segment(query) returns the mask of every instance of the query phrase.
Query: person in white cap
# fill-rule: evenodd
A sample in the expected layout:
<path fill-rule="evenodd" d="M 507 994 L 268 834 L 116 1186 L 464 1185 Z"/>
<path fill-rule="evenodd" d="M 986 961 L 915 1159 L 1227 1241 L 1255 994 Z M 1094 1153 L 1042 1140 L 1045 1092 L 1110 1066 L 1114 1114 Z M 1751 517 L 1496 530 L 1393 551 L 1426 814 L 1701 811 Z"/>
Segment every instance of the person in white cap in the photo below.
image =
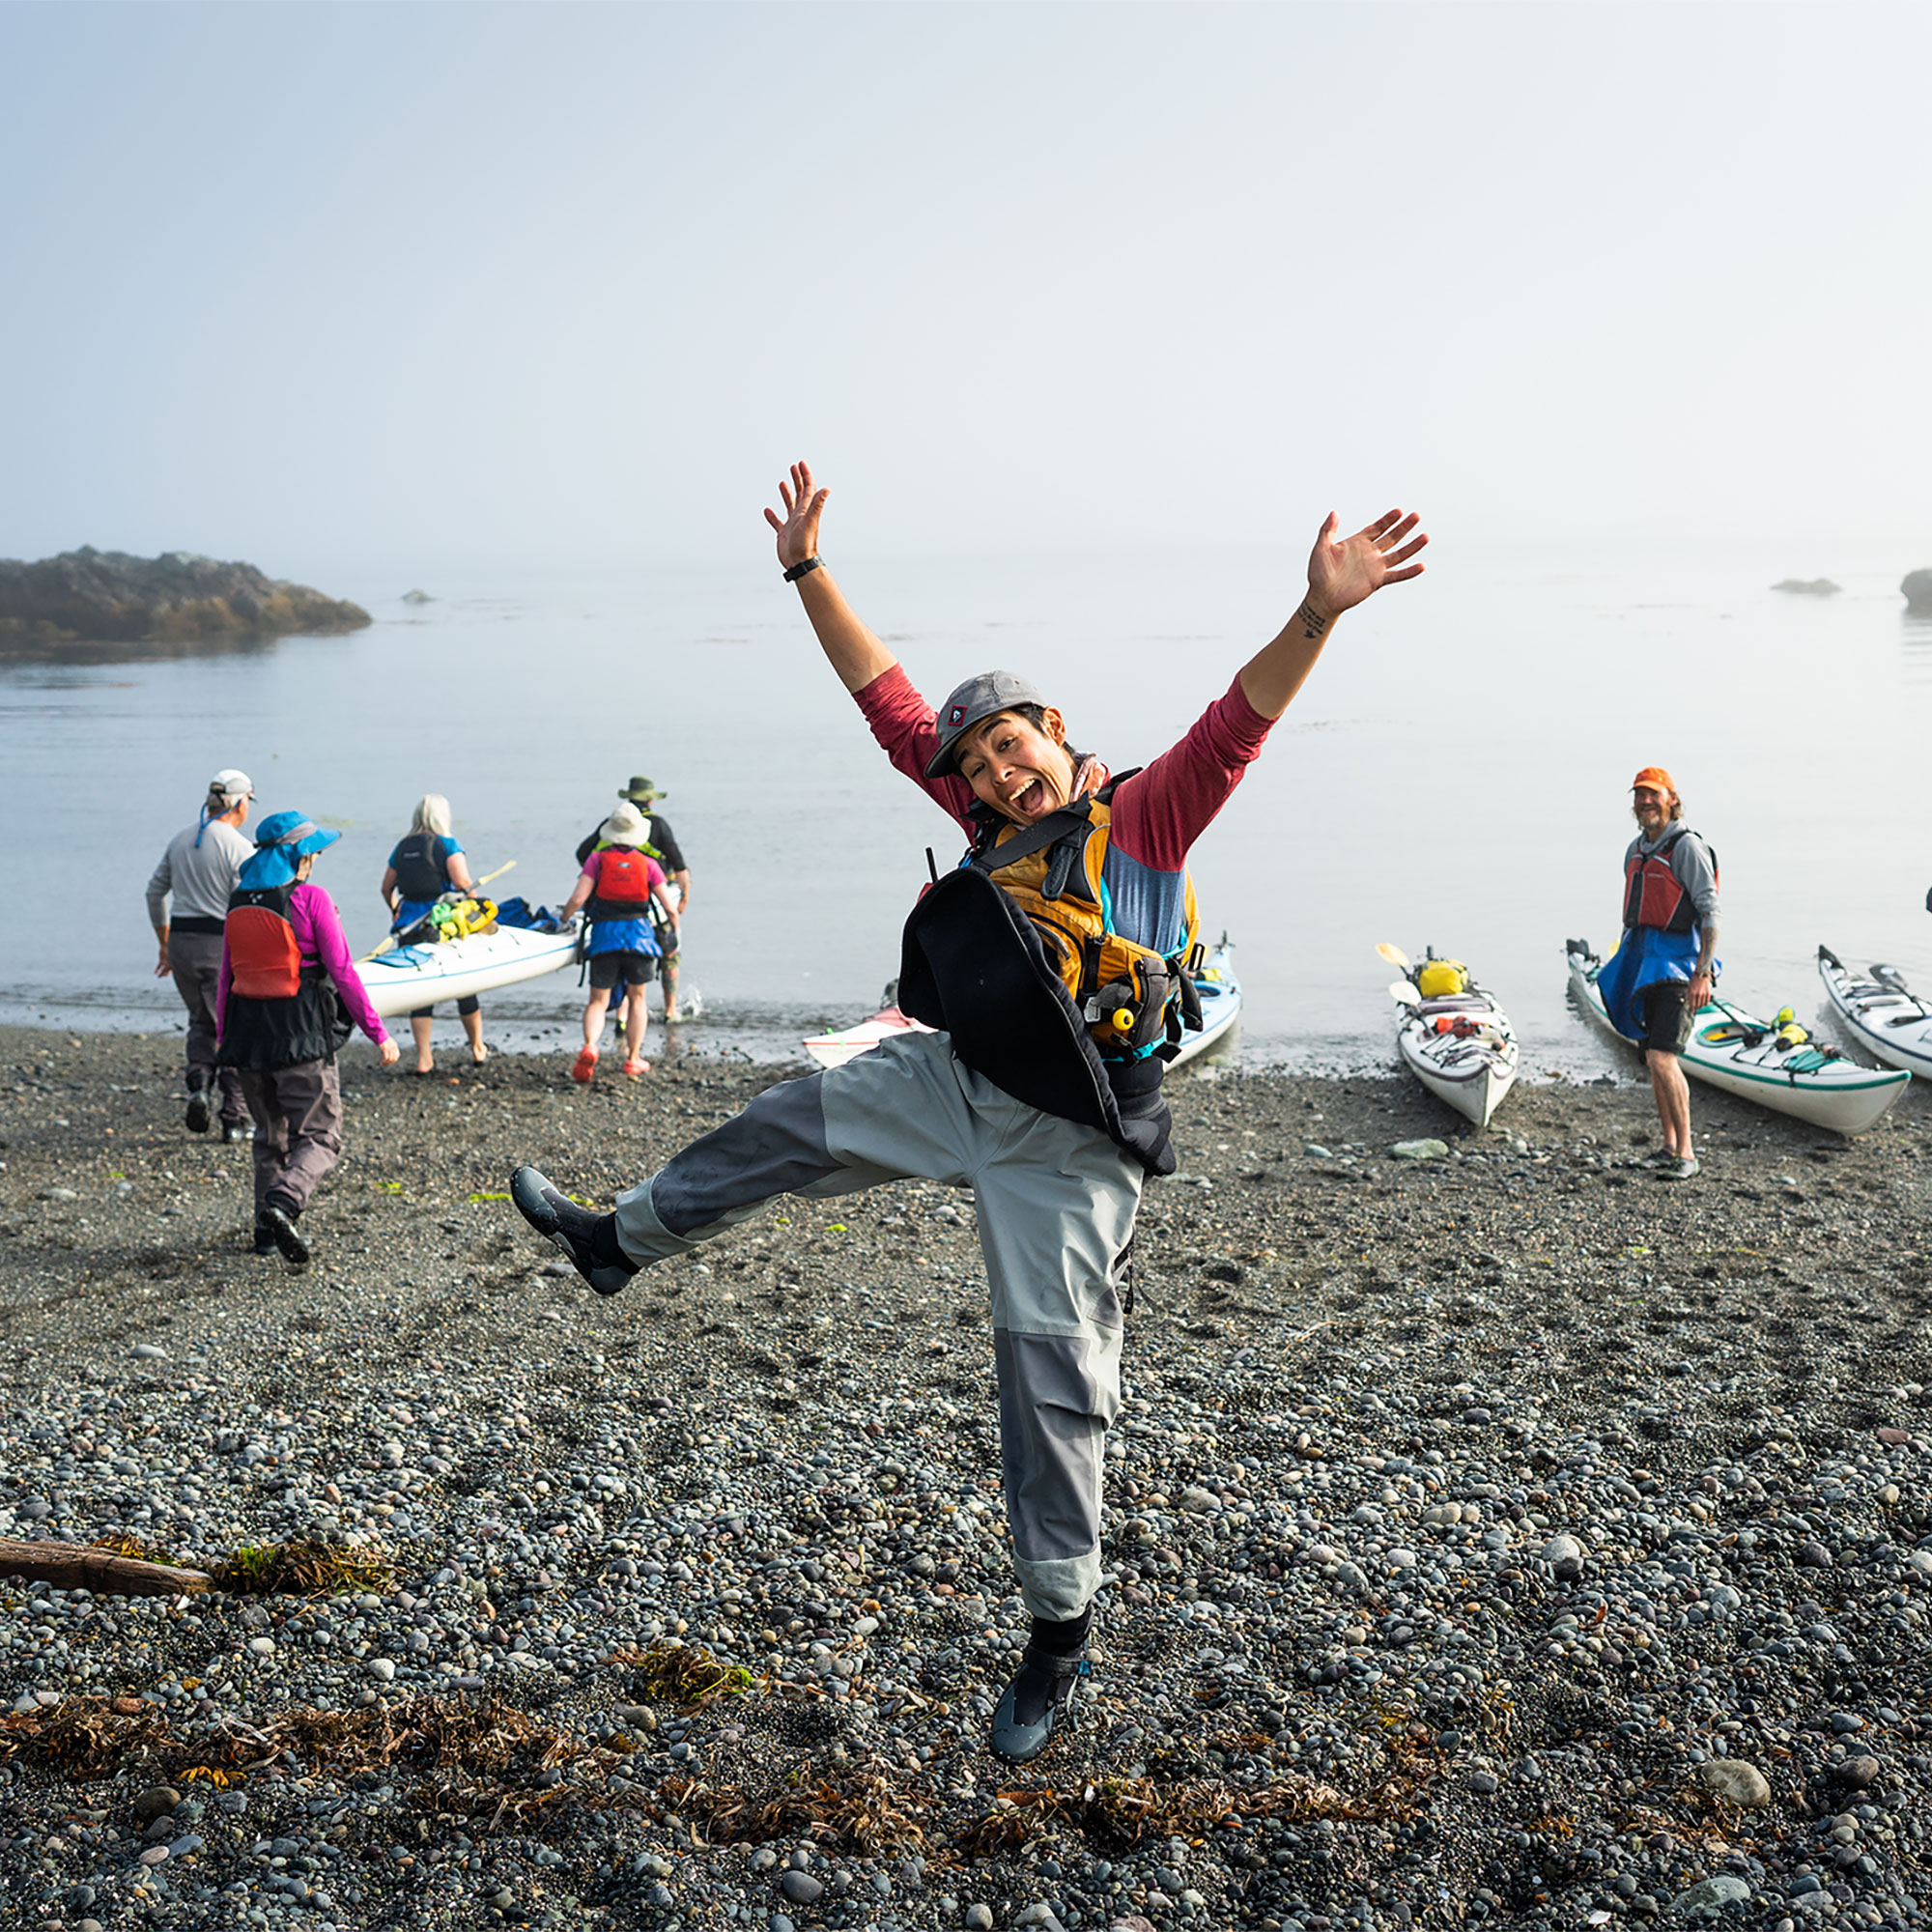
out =
<path fill-rule="evenodd" d="M 1421 574 L 1416 516 L 1394 509 L 1345 540 L 1332 514 L 1317 536 L 1300 609 L 1171 747 L 1143 770 L 1118 773 L 1071 745 L 1066 719 L 1025 677 L 996 669 L 967 679 L 934 711 L 895 658 L 853 612 L 817 554 L 824 493 L 801 464 L 781 488 L 785 512 L 767 511 L 783 569 L 829 662 L 890 758 L 950 814 L 970 842 L 965 858 L 923 895 L 903 932 L 898 1004 L 934 1031 L 903 1034 L 826 1073 L 777 1085 L 618 1198 L 611 1215 L 582 1208 L 532 1166 L 512 1174 L 512 1204 L 601 1293 L 619 1292 L 639 1270 L 722 1234 L 783 1192 L 821 1198 L 911 1176 L 973 1187 L 990 1293 L 1003 1470 L 1015 1571 L 1032 1628 L 990 1723 L 992 1750 L 1014 1763 L 1037 1757 L 1071 1712 L 1101 1579 L 1101 1481 L 1105 1433 L 1119 1411 L 1127 1261 L 1144 1179 L 1176 1171 L 1160 1076 L 1201 1010 L 1192 986 L 1200 934 L 1186 857 L 1314 667 L 1339 617 L 1384 586 Z"/>
<path fill-rule="evenodd" d="M 236 1069 L 216 1067 L 215 992 L 222 952 L 223 923 L 241 868 L 253 853 L 253 843 L 242 834 L 253 797 L 253 785 L 245 773 L 230 767 L 213 775 L 195 825 L 184 828 L 168 844 L 147 886 L 148 914 L 159 944 L 156 977 L 172 977 L 188 1013 L 185 1058 L 186 1125 L 190 1132 L 206 1133 L 213 1122 L 217 1098 L 221 1138 L 230 1142 L 251 1139 L 252 1129 Z"/>

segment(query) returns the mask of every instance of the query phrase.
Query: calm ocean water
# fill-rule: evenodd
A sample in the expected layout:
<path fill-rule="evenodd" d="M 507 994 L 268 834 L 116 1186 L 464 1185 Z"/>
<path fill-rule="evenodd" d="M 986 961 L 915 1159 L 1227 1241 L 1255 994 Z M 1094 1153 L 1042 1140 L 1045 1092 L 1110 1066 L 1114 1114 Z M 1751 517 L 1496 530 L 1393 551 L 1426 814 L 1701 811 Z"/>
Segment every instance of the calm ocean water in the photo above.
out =
<path fill-rule="evenodd" d="M 1775 544 L 1684 555 L 1463 554 L 1439 528 L 1428 575 L 1347 619 L 1306 690 L 1195 855 L 1205 925 L 1235 939 L 1249 1008 L 1238 1053 L 1247 1064 L 1326 1069 L 1387 1065 L 1393 1022 L 1377 940 L 1461 955 L 1513 1014 L 1531 1068 L 1586 1076 L 1624 1065 L 1567 1009 L 1561 941 L 1614 937 L 1629 779 L 1641 763 L 1667 764 L 1722 862 L 1724 990 L 1747 1005 L 1822 1014 L 1813 957 L 1821 940 L 1858 963 L 1889 958 L 1931 990 L 1932 627 L 1906 619 L 1896 581 L 1924 556 L 1813 556 Z M 327 582 L 378 616 L 365 633 L 204 655 L 0 664 L 0 796 L 8 921 L 0 924 L 0 1019 L 72 1028 L 164 1029 L 182 1017 L 169 984 L 155 980 L 141 892 L 159 851 L 218 766 L 248 769 L 263 811 L 298 807 L 345 834 L 320 867 L 361 952 L 385 928 L 376 885 L 417 795 L 443 791 L 477 871 L 519 861 L 497 889 L 557 903 L 570 889 L 572 849 L 635 770 L 655 777 L 695 873 L 685 974 L 706 1004 L 693 1044 L 765 1060 L 787 1057 L 803 1033 L 863 1016 L 896 965 L 898 925 L 924 874 L 924 846 L 957 857 L 950 822 L 883 762 L 755 538 L 741 569 L 430 581 L 431 605 L 403 604 L 404 582 Z M 1075 742 L 1124 769 L 1164 750 L 1297 603 L 1299 551 L 1279 554 L 891 560 L 838 554 L 841 582 L 930 697 L 991 665 L 1024 670 L 1061 699 Z M 561 1042 L 581 1001 L 572 974 L 488 998 L 490 1034 L 506 1045 Z M 1826 571 L 1846 588 L 1829 601 L 1773 594 L 1771 582 Z"/>

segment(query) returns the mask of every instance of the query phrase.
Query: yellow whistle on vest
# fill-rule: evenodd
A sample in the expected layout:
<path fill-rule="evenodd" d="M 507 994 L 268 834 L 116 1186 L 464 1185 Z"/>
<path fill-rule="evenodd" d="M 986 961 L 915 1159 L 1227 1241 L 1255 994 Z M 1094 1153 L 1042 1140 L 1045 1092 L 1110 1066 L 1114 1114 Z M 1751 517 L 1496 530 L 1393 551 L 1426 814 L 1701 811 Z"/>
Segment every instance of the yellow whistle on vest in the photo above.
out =
<path fill-rule="evenodd" d="M 1132 1033 L 1136 1023 L 1136 1015 L 1131 1008 L 1123 1006 L 1115 1010 L 1110 1016 L 1109 1023 L 1116 1032 L 1122 1034 Z"/>

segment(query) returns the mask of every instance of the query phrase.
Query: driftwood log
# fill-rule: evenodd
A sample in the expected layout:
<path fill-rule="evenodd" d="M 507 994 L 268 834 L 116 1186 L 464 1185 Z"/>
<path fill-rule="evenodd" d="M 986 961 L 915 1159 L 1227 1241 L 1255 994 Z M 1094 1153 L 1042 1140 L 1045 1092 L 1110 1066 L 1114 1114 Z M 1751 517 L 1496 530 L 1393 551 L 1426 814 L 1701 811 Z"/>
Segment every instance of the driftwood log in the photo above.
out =
<path fill-rule="evenodd" d="M 51 1582 L 62 1588 L 84 1588 L 102 1594 L 150 1595 L 200 1594 L 213 1588 L 213 1580 L 207 1573 L 127 1557 L 88 1546 L 0 1538 L 0 1575 Z"/>

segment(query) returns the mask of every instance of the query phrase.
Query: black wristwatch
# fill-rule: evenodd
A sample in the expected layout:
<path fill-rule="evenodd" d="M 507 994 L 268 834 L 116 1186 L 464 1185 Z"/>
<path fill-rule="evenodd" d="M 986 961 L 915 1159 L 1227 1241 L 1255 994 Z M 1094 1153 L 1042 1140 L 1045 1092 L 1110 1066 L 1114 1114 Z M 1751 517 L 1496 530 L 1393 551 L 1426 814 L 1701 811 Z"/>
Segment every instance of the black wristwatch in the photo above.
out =
<path fill-rule="evenodd" d="M 783 573 L 783 580 L 787 582 L 793 582 L 813 571 L 821 568 L 821 558 L 814 554 L 786 569 Z"/>

